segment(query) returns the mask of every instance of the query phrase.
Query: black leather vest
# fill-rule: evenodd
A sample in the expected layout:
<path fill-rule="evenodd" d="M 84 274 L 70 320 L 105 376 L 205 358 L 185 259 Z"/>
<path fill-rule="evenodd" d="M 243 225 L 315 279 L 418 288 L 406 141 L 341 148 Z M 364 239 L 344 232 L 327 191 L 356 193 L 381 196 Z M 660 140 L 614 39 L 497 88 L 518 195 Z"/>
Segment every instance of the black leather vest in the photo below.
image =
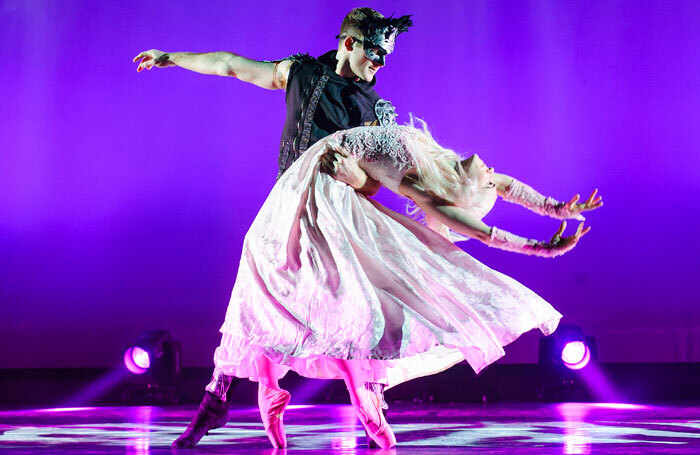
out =
<path fill-rule="evenodd" d="M 396 123 L 396 114 L 391 103 L 380 98 L 373 88 L 375 80 L 369 82 L 344 78 L 335 73 L 336 62 L 334 50 L 317 59 L 305 54 L 300 54 L 290 57 L 294 62 L 291 66 L 287 80 L 286 97 L 287 114 L 280 145 L 279 170 L 278 179 L 301 154 L 317 141 L 337 131 L 359 126 Z"/>

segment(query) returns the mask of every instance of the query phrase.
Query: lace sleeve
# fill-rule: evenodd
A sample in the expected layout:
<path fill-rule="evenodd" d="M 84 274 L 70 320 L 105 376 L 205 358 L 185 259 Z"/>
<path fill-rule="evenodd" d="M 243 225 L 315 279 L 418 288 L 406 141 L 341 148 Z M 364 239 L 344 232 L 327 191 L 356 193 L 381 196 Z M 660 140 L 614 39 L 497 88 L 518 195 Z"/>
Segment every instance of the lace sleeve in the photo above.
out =
<path fill-rule="evenodd" d="M 520 205 L 529 209 L 536 213 L 558 219 L 566 219 L 573 218 L 582 221 L 586 219 L 580 214 L 572 212 L 568 210 L 566 204 L 550 197 L 546 197 L 541 194 L 528 185 L 514 178 L 504 197 L 506 201 Z"/>
<path fill-rule="evenodd" d="M 364 159 L 369 162 L 379 161 L 383 157 L 389 157 L 396 168 L 402 170 L 413 166 L 413 158 L 410 151 L 411 143 L 411 133 L 403 127 L 396 125 L 384 126 L 358 127 L 345 131 L 342 144 L 350 154 L 359 159 Z"/>

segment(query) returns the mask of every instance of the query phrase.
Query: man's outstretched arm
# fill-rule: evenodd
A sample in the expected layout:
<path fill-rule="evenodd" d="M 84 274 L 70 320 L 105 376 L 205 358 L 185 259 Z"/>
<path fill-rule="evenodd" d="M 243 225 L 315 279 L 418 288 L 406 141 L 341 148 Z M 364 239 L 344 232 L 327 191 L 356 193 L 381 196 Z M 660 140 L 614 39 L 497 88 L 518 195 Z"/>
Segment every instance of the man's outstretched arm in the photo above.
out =
<path fill-rule="evenodd" d="M 162 67 L 177 66 L 203 74 L 235 77 L 243 81 L 248 82 L 266 89 L 282 89 L 286 87 L 287 79 L 292 62 L 291 60 L 283 60 L 279 62 L 266 62 L 253 60 L 230 52 L 193 53 L 187 52 L 176 52 L 168 53 L 153 49 L 139 53 L 132 61 L 139 62 L 137 72 L 155 67 Z"/>

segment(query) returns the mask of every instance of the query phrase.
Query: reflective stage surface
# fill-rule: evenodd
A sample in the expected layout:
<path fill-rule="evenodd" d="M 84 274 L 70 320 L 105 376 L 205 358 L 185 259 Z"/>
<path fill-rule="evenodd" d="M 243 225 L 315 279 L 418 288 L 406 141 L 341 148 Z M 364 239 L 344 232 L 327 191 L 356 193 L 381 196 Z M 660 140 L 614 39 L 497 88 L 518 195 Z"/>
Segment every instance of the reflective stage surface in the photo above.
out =
<path fill-rule="evenodd" d="M 279 453 L 300 454 L 455 454 L 459 453 L 500 454 L 567 454 L 700 453 L 700 406 L 650 406 L 590 403 L 463 405 L 425 405 L 407 403 L 391 405 L 389 418 L 398 440 L 398 447 L 390 450 L 370 450 L 366 448 L 364 435 L 351 407 L 335 405 L 315 406 L 291 406 L 284 415 L 290 448 L 285 451 L 272 451 L 263 429 L 257 409 L 241 408 L 232 411 L 231 420 L 225 427 L 214 431 L 203 439 L 196 449 L 173 451 L 180 453 L 213 454 L 266 454 Z M 97 408 L 67 408 L 0 411 L 0 453 L 51 453 L 123 453 L 137 455 L 171 453 L 170 444 L 185 428 L 195 411 L 195 407 L 101 407 Z"/>

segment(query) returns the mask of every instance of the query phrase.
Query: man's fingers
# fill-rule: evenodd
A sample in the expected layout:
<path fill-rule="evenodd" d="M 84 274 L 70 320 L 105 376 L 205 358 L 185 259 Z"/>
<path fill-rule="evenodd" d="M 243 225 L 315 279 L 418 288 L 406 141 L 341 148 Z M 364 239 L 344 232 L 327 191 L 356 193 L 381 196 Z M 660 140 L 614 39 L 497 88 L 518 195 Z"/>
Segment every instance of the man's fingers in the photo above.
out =
<path fill-rule="evenodd" d="M 331 153 L 327 153 L 329 154 L 325 154 L 321 157 L 321 161 L 325 163 L 326 165 L 331 166 L 334 162 L 335 164 L 335 156 Z"/>
<path fill-rule="evenodd" d="M 580 195 L 578 194 L 576 194 L 569 202 L 570 205 L 577 203 L 580 198 Z"/>
<path fill-rule="evenodd" d="M 577 236 L 580 236 L 584 226 L 584 223 L 582 222 L 578 224 L 577 230 L 575 235 Z"/>
<path fill-rule="evenodd" d="M 144 53 L 142 52 L 143 53 L 139 53 L 133 60 L 133 62 L 136 62 L 141 59 Z"/>

